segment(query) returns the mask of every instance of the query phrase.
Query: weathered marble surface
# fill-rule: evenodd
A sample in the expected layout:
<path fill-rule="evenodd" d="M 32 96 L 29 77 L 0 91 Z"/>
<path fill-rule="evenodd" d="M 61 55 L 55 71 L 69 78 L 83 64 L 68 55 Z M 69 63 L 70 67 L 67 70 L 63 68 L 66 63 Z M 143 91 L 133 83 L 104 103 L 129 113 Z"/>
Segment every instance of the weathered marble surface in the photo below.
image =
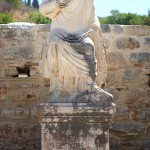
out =
<path fill-rule="evenodd" d="M 43 104 L 39 105 L 37 113 L 39 122 L 40 122 L 42 130 L 41 132 L 42 136 L 42 146 L 41 144 L 42 150 L 82 150 L 80 149 L 87 150 L 109 150 L 109 131 L 110 125 L 112 118 L 115 113 L 117 107 L 113 104 L 108 107 L 100 106 L 91 106 L 90 104 L 86 103 L 78 103 L 78 105 L 71 103 L 46 103 L 48 104 Z"/>
<path fill-rule="evenodd" d="M 101 85 L 105 82 L 107 69 L 106 64 L 105 54 L 103 44 L 103 40 L 100 26 L 99 21 L 95 13 L 94 0 L 78 0 L 60 1 L 55 0 L 53 1 L 43 0 L 40 7 L 40 11 L 43 15 L 52 19 L 51 28 L 48 39 L 49 42 L 47 50 L 43 50 L 42 57 L 40 64 L 40 69 L 41 73 L 44 78 L 50 78 L 50 92 L 59 91 L 63 91 L 67 92 L 71 95 L 72 93 L 85 92 L 89 90 L 91 84 L 96 83 L 96 76 L 98 76 L 97 81 L 97 85 L 101 87 Z M 68 97 L 72 102 L 72 96 L 69 96 Z M 58 99 L 61 98 L 58 94 Z"/>

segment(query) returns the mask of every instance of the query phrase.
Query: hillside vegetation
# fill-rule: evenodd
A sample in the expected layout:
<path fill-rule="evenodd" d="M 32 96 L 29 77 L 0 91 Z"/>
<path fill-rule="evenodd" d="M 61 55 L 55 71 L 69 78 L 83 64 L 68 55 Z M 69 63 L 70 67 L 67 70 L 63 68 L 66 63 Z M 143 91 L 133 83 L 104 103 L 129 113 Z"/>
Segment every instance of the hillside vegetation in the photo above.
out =
<path fill-rule="evenodd" d="M 50 23 L 51 21 L 50 19 L 43 16 L 39 13 L 38 9 L 39 7 L 38 0 L 33 0 L 32 4 L 31 5 L 31 0 L 24 0 L 24 2 L 21 1 L 23 0 L 0 0 L 0 24 L 5 24 L 13 22 L 29 22 L 33 23 L 42 24 Z M 101 23 L 106 24 L 114 24 L 131 25 L 146 25 L 150 26 L 150 12 L 149 10 L 147 15 L 139 15 L 132 13 L 122 13 L 117 10 L 112 10 L 111 13 L 111 15 L 106 17 L 101 18 L 101 17 L 99 18 Z"/>
<path fill-rule="evenodd" d="M 0 24 L 5 24 L 13 22 L 25 22 L 38 23 L 36 24 L 43 23 L 50 23 L 51 21 L 51 20 L 41 15 L 38 10 L 39 5 L 38 5 L 37 1 L 33 1 L 32 6 L 29 0 L 25 3 L 20 0 L 0 0 Z M 36 7 L 33 7 L 34 6 Z"/>

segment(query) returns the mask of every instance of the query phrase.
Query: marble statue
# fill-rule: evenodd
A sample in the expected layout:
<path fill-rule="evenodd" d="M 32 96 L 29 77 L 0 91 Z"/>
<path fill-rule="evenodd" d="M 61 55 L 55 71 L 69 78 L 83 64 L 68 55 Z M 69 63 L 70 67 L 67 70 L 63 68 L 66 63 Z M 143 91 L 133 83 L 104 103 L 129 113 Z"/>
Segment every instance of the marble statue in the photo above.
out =
<path fill-rule="evenodd" d="M 97 93 L 98 97 L 105 99 L 108 98 L 112 99 L 112 95 L 99 88 L 105 81 L 107 70 L 105 55 L 105 50 L 104 52 L 102 33 L 100 28 L 100 24 L 95 12 L 94 0 L 43 0 L 39 10 L 45 16 L 52 19 L 51 28 L 48 39 L 49 43 L 48 45 L 48 49 L 42 52 L 42 58 L 40 64 L 40 70 L 44 78 L 50 78 L 50 92 L 53 93 L 52 99 L 62 99 L 63 96 L 69 100 L 76 99 L 82 99 L 83 101 L 89 99 L 89 95 L 91 96 L 93 92 Z"/>

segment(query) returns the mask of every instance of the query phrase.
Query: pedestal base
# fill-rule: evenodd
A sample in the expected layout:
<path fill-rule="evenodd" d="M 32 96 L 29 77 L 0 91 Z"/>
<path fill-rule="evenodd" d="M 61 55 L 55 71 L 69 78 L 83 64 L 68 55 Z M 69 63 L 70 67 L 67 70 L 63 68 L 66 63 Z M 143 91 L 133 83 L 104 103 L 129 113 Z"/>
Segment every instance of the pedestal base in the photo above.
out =
<path fill-rule="evenodd" d="M 81 103 L 77 106 L 72 103 L 51 103 L 47 104 L 41 104 L 38 108 L 37 114 L 40 122 L 41 123 L 42 135 L 42 150 L 109 150 L 109 129 L 111 121 L 116 109 L 115 105 L 113 103 L 110 107 L 104 108 L 99 107 L 101 106 L 90 106 L 89 104 L 85 103 Z"/>

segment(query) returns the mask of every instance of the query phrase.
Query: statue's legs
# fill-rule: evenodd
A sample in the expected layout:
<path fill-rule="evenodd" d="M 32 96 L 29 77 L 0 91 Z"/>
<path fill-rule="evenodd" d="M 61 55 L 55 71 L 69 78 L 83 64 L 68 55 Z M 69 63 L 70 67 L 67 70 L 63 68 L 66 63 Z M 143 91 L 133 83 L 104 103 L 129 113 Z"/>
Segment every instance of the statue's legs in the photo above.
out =
<path fill-rule="evenodd" d="M 50 99 L 51 103 L 52 101 L 56 102 L 57 100 L 62 102 L 66 101 L 68 102 L 72 102 L 85 101 L 82 97 L 86 95 L 86 101 L 90 101 L 90 96 L 94 94 L 98 95 L 100 94 L 105 100 L 104 96 L 112 100 L 112 95 L 99 88 L 96 84 L 95 81 L 97 70 L 97 62 L 95 56 L 95 51 L 94 44 L 90 38 L 85 38 L 84 40 L 80 41 L 68 41 L 59 41 L 55 47 L 53 46 L 55 48 L 48 51 L 53 54 L 50 54 L 47 56 L 54 56 L 48 59 L 52 59 L 51 62 L 55 62 L 56 63 L 52 65 L 55 67 L 52 71 L 54 70 L 58 70 L 58 72 L 53 75 L 53 79 L 51 79 L 51 95 Z M 98 100 L 94 100 L 95 102 L 99 100 L 100 96 L 99 96 Z M 93 102 L 93 97 L 92 100 Z"/>

